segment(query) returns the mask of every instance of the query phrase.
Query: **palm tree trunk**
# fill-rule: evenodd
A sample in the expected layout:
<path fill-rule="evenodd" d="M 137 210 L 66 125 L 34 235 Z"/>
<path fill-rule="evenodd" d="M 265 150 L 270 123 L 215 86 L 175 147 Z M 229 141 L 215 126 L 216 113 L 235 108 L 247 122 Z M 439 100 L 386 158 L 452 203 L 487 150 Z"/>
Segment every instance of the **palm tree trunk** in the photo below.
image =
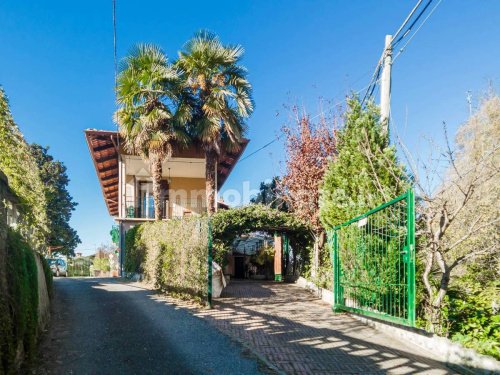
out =
<path fill-rule="evenodd" d="M 161 205 L 162 203 L 160 198 L 161 196 L 161 188 L 162 166 L 162 161 L 160 157 L 157 153 L 151 152 L 149 157 L 150 159 L 150 164 L 153 181 L 153 190 L 154 208 L 155 220 L 159 221 L 162 219 L 161 214 Z"/>
<path fill-rule="evenodd" d="M 215 211 L 215 207 L 216 183 L 216 168 L 218 160 L 218 156 L 216 152 L 212 150 L 205 152 L 206 164 L 206 189 L 207 209 L 208 215 L 212 215 Z"/>

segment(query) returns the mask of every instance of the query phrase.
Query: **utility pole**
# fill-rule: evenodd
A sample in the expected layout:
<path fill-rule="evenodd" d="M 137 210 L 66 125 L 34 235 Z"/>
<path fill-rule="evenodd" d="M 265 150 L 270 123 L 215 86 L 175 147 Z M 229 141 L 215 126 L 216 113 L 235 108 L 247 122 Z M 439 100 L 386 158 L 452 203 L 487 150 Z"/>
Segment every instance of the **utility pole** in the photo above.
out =
<path fill-rule="evenodd" d="M 383 66 L 380 89 L 381 88 L 380 94 L 381 122 L 383 129 L 387 134 L 388 129 L 390 114 L 390 106 L 391 84 L 392 53 L 392 35 L 386 35 L 385 40 L 385 46 L 383 56 Z"/>
<path fill-rule="evenodd" d="M 468 95 L 466 97 L 469 108 L 469 117 L 473 116 L 472 115 L 472 97 L 470 89 L 466 94 Z"/>

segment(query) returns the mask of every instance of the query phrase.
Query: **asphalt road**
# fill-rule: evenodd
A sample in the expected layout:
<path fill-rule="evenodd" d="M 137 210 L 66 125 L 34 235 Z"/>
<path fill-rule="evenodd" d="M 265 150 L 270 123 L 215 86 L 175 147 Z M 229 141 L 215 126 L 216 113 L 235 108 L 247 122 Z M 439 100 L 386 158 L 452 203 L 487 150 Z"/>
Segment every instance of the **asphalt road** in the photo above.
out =
<path fill-rule="evenodd" d="M 42 339 L 39 358 L 31 372 L 35 374 L 253 374 L 267 373 L 266 368 L 240 346 L 202 320 L 193 316 L 184 310 L 168 304 L 151 291 L 111 279 L 77 278 L 56 278 L 55 283 L 55 296 L 53 302 L 51 322 L 48 331 Z"/>

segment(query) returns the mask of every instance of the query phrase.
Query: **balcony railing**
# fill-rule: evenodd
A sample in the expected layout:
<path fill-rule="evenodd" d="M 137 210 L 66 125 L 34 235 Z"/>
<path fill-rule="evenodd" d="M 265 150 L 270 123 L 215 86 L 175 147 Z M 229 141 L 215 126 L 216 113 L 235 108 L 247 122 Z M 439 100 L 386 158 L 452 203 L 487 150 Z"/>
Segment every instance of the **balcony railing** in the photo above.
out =
<path fill-rule="evenodd" d="M 167 200 L 166 199 L 160 200 L 161 214 L 162 219 L 180 218 L 193 215 L 200 215 L 206 212 L 207 208 L 205 199 L 200 198 L 192 199 L 177 199 Z M 148 199 L 142 199 L 127 198 L 125 201 L 125 217 L 129 218 L 144 219 L 154 219 L 154 202 L 152 198 Z"/>

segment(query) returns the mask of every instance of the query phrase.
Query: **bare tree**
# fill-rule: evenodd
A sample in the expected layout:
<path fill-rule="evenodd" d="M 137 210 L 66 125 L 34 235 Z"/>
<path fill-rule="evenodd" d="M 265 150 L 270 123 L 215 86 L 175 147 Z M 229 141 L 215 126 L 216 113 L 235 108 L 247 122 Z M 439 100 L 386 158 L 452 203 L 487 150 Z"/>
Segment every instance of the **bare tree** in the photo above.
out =
<path fill-rule="evenodd" d="M 408 160 L 417 193 L 420 200 L 417 206 L 418 230 L 417 235 L 421 237 L 419 253 L 423 257 L 424 269 L 422 276 L 427 296 L 426 305 L 426 313 L 430 331 L 443 334 L 442 309 L 452 278 L 463 265 L 482 257 L 498 253 L 499 213 L 498 203 L 500 190 L 499 170 L 500 162 L 500 97 L 491 95 L 483 101 L 478 111 L 464 124 L 459 128 L 454 143 L 450 143 L 446 123 L 443 126 L 446 144 L 443 148 L 433 142 L 432 147 L 434 151 L 426 161 L 414 160 L 401 142 Z"/>
<path fill-rule="evenodd" d="M 279 192 L 291 211 L 301 220 L 309 226 L 314 239 L 314 246 L 312 260 L 311 276 L 315 278 L 319 266 L 321 250 L 325 242 L 325 232 L 319 218 L 319 206 L 320 186 L 325 172 L 330 161 L 334 158 L 336 151 L 336 141 L 334 126 L 330 126 L 322 116 L 317 124 L 313 124 L 306 114 L 299 114 L 298 109 L 294 108 L 292 112 L 294 116 L 292 124 L 283 126 L 282 130 L 285 135 L 286 159 L 286 171 L 283 177 L 278 183 Z"/>

